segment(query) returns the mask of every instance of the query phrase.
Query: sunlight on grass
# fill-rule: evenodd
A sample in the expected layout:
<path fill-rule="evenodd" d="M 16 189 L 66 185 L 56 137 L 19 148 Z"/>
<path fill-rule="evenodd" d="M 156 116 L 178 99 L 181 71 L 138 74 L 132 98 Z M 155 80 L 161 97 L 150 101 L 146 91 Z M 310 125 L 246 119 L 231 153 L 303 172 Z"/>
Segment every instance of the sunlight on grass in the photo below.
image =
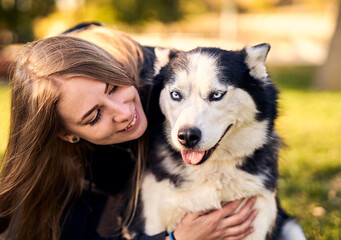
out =
<path fill-rule="evenodd" d="M 312 164 L 316 167 L 321 164 L 324 165 L 326 161 L 337 165 L 340 161 L 341 151 L 341 110 L 341 93 L 321 92 L 310 92 L 290 91 L 286 90 L 281 94 L 280 105 L 280 116 L 277 122 L 277 130 L 283 138 L 288 147 L 284 149 L 283 153 L 287 161 L 300 159 L 301 164 Z"/>
<path fill-rule="evenodd" d="M 286 145 L 281 151 L 279 193 L 284 208 L 291 214 L 297 217 L 299 221 L 303 226 L 308 239 L 324 240 L 331 239 L 341 239 L 341 212 L 340 208 L 341 204 L 341 134 L 341 92 L 321 92 L 289 90 L 287 89 L 282 91 L 280 102 L 280 116 L 277 122 L 277 131 L 283 139 Z"/>

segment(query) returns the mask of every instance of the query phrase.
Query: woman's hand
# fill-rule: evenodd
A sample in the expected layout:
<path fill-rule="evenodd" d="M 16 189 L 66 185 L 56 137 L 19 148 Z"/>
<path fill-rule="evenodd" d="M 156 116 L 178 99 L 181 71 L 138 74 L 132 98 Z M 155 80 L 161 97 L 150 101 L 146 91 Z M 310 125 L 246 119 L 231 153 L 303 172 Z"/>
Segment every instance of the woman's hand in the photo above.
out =
<path fill-rule="evenodd" d="M 234 201 L 227 204 L 220 209 L 212 211 L 206 211 L 198 213 L 187 213 L 174 232 L 174 236 L 176 240 L 238 240 L 245 237 L 254 231 L 254 229 L 251 225 L 257 214 L 257 210 L 252 210 L 257 197 L 251 197 L 246 203 L 236 214 L 234 212 L 242 202 L 243 199 Z"/>

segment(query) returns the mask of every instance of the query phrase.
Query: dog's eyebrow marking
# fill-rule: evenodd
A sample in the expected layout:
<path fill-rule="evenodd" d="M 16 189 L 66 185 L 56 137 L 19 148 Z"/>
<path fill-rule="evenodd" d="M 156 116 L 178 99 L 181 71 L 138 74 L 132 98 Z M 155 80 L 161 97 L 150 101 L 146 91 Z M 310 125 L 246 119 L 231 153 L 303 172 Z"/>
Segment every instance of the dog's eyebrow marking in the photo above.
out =
<path fill-rule="evenodd" d="M 176 71 L 184 71 L 189 72 L 189 62 L 188 55 L 185 53 L 179 53 L 178 55 L 171 63 L 172 68 Z"/>

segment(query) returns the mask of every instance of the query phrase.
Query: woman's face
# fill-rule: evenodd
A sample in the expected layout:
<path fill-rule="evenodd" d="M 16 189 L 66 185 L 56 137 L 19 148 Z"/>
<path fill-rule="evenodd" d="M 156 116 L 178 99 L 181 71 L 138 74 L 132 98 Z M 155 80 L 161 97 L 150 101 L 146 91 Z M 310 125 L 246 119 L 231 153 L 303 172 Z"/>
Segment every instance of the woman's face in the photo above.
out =
<path fill-rule="evenodd" d="M 74 77 L 64 82 L 60 99 L 57 106 L 57 110 L 61 117 L 67 130 L 60 133 L 59 136 L 66 141 L 72 142 L 72 137 L 77 136 L 95 144 L 102 145 L 106 145 L 124 142 L 139 138 L 145 131 L 147 127 L 147 120 L 144 112 L 142 106 L 138 92 L 134 86 L 115 86 L 91 79 L 82 77 Z"/>

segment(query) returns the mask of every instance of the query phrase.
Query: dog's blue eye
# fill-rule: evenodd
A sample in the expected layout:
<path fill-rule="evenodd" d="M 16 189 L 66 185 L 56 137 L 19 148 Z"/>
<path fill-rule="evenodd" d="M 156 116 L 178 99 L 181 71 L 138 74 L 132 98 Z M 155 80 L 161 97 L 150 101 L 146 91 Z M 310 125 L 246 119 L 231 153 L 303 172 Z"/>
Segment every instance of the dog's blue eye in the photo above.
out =
<path fill-rule="evenodd" d="M 183 98 L 181 97 L 180 93 L 176 92 L 177 91 L 172 91 L 171 93 L 170 91 L 170 95 L 172 99 L 172 100 L 179 101 Z"/>
<path fill-rule="evenodd" d="M 212 92 L 209 96 L 209 101 L 217 101 L 221 100 L 226 93 L 226 91 L 224 92 L 216 91 L 218 92 Z"/>

